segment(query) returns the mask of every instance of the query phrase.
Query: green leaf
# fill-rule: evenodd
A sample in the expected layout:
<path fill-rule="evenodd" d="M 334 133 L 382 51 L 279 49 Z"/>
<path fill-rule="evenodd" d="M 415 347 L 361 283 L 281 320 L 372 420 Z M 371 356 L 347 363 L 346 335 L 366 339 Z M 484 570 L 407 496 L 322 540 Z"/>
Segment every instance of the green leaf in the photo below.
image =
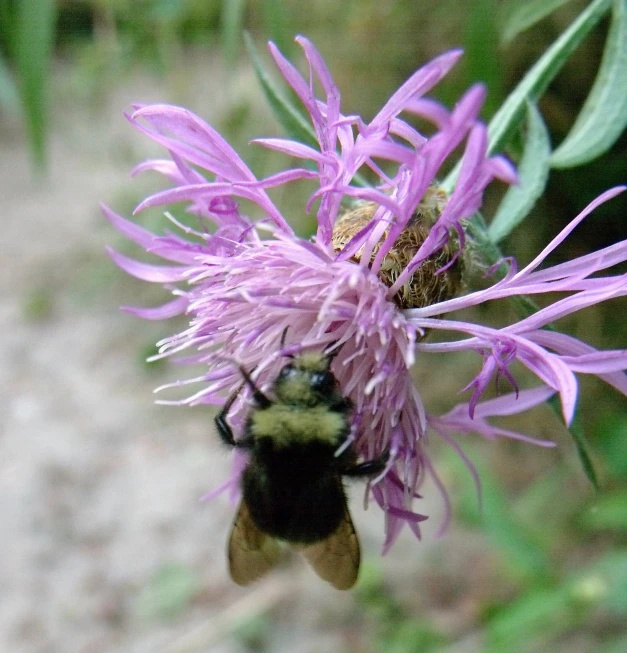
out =
<path fill-rule="evenodd" d="M 523 0 L 511 13 L 506 20 L 501 37 L 501 42 L 504 44 L 511 42 L 517 35 L 528 29 L 563 5 L 571 0 Z"/>
<path fill-rule="evenodd" d="M 623 482 L 627 479 L 627 417 L 620 410 L 616 412 L 604 413 L 596 430 L 595 448 L 602 457 L 607 474 L 612 478 L 619 479 Z"/>
<path fill-rule="evenodd" d="M 548 131 L 538 110 L 532 103 L 528 101 L 527 108 L 527 131 L 522 159 L 518 166 L 519 184 L 510 188 L 504 197 L 495 216 L 490 225 L 488 232 L 491 241 L 495 243 L 507 236 L 516 226 L 522 222 L 544 190 L 549 176 L 551 148 Z"/>
<path fill-rule="evenodd" d="M 508 97 L 489 124 L 490 146 L 490 153 L 500 150 L 506 143 L 512 130 L 516 128 L 522 118 L 527 101 L 536 102 L 570 56 L 591 30 L 605 14 L 611 5 L 612 0 L 594 0 L 553 44 L 528 72 L 515 89 Z"/>
<path fill-rule="evenodd" d="M 472 246 L 477 250 L 477 254 L 487 266 L 493 266 L 503 259 L 504 255 L 498 245 L 492 241 L 488 234 L 488 227 L 484 217 L 480 212 L 476 212 L 469 220 L 467 224 L 467 231 L 471 239 Z M 504 263 L 498 271 L 502 279 L 508 271 L 508 266 Z"/>
<path fill-rule="evenodd" d="M 501 150 L 506 144 L 513 130 L 517 128 L 523 117 L 527 101 L 537 103 L 544 91 L 573 52 L 609 9 L 612 0 L 594 0 L 553 44 L 529 71 L 505 101 L 489 123 L 488 131 L 490 141 L 489 150 L 491 154 Z M 449 174 L 442 184 L 444 190 L 449 191 L 454 187 L 459 171 L 460 163 Z"/>
<path fill-rule="evenodd" d="M 622 489 L 599 497 L 594 503 L 582 516 L 582 521 L 585 527 L 594 530 L 606 530 L 627 531 L 627 489 Z"/>
<path fill-rule="evenodd" d="M 588 451 L 588 444 L 585 436 L 577 412 L 568 428 L 568 431 L 573 438 L 577 452 L 585 474 L 595 489 L 599 489 L 598 477 L 596 473 L 594 465 Z M 547 401 L 558 417 L 561 417 L 562 413 L 560 402 L 558 397 L 554 395 Z"/>
<path fill-rule="evenodd" d="M 294 32 L 290 27 L 289 13 L 284 0 L 263 0 L 260 4 L 261 19 L 263 27 L 263 34 L 269 34 L 271 39 L 282 52 L 286 52 L 293 47 L 294 44 L 291 37 Z"/>
<path fill-rule="evenodd" d="M 264 67 L 252 40 L 246 32 L 244 36 L 247 50 L 251 58 L 256 75 L 266 98 L 276 118 L 289 137 L 295 140 L 309 145 L 318 149 L 318 142 L 313 128 L 302 114 L 287 99 L 276 84 L 271 78 Z"/>
<path fill-rule="evenodd" d="M 246 6 L 246 0 L 222 0 L 221 22 L 222 40 L 225 59 L 228 65 L 232 66 L 236 62 L 239 48 L 239 39 L 243 29 L 244 13 Z"/>
<path fill-rule="evenodd" d="M 465 65 L 469 71 L 473 82 L 480 79 L 487 87 L 488 91 L 484 108 L 484 115 L 491 116 L 497 109 L 504 95 L 503 86 L 503 68 L 500 61 L 498 50 L 498 33 L 496 21 L 497 15 L 497 0 L 476 0 L 467 5 L 469 13 L 467 19 L 467 24 L 464 48 L 465 55 L 464 60 Z"/>
<path fill-rule="evenodd" d="M 573 51 L 608 10 L 612 0 L 594 0 L 536 63 L 506 100 L 489 125 L 490 153 L 501 149 L 507 141 L 511 132 L 518 124 L 522 117 L 523 107 L 529 102 L 538 100 L 544 91 Z M 492 242 L 485 228 L 485 224 L 480 216 L 475 216 L 469 224 L 469 232 L 488 261 L 495 263 L 502 257 L 496 244 Z M 576 448 L 586 475 L 596 489 L 598 487 L 597 476 L 591 459 L 587 451 L 587 444 L 582 430 L 575 418 L 569 430 L 575 442 Z M 512 298 L 517 308 L 525 316 L 534 312 L 534 303 L 528 298 Z M 444 189 L 450 191 L 454 186 L 459 168 L 459 164 L 447 177 L 442 185 Z M 559 405 L 554 397 L 549 402 L 557 413 L 560 414 Z"/>
<path fill-rule="evenodd" d="M 605 47 L 602 62 L 593 86 L 575 123 L 567 136 L 551 157 L 551 166 L 558 168 L 573 167 L 587 162 L 599 156 L 609 149 L 619 137 L 627 124 L 627 2 L 623 0 L 614 0 L 613 17 Z"/>
<path fill-rule="evenodd" d="M 55 0 L 39 0 L 35 3 L 30 0 L 17 0 L 16 35 L 17 33 L 16 58 L 23 106 L 26 118 L 33 156 L 36 165 L 42 168 L 45 162 L 45 141 L 47 124 L 49 68 L 52 54 L 56 20 Z"/>
<path fill-rule="evenodd" d="M 15 3 L 5 1 L 0 3 L 0 41 L 2 44 L 2 50 L 10 60 L 14 59 L 16 46 L 16 37 L 15 20 L 16 8 Z"/>

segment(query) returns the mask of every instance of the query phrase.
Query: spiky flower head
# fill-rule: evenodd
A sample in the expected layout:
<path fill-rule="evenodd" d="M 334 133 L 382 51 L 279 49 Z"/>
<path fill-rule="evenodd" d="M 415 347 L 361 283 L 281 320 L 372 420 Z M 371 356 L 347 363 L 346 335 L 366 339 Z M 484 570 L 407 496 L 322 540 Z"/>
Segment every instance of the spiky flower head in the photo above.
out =
<path fill-rule="evenodd" d="M 351 444 L 365 460 L 390 450 L 388 468 L 367 489 L 385 512 L 385 551 L 406 523 L 419 537 L 423 515 L 413 509 L 417 491 L 427 474 L 442 486 L 424 449 L 429 427 L 457 448 L 453 435 L 475 432 L 487 437 L 532 438 L 491 425 L 489 417 L 525 411 L 559 392 L 566 423 L 572 419 L 577 393 L 576 372 L 593 374 L 627 394 L 627 351 L 600 352 L 571 337 L 544 329 L 552 320 L 627 292 L 626 276 L 590 276 L 627 258 L 627 242 L 555 267 L 537 270 L 544 259 L 593 208 L 622 189 L 608 191 L 585 210 L 521 272 L 511 261 L 508 275 L 485 290 L 462 294 L 467 220 L 480 208 L 485 187 L 494 177 L 511 184 L 517 176 L 505 158 L 487 156 L 487 131 L 477 117 L 485 95 L 482 86 L 471 87 L 451 111 L 423 96 L 445 76 L 460 56 L 459 50 L 445 53 L 418 70 L 400 87 L 370 122 L 340 112 L 340 94 L 319 53 L 306 38 L 298 38 L 310 68 L 308 82 L 272 43 L 269 48 L 279 70 L 309 112 L 320 149 L 278 138 L 259 139 L 257 144 L 315 165 L 288 169 L 260 180 L 216 131 L 186 109 L 166 105 L 138 106 L 129 118 L 133 125 L 169 151 L 171 159 L 146 161 L 136 171 L 154 170 L 168 177 L 173 187 L 146 198 L 136 210 L 186 201 L 197 227 L 181 224 L 167 214 L 182 233 L 157 236 L 105 208 L 104 213 L 119 231 L 170 265 L 149 265 L 110 251 L 115 263 L 135 277 L 163 285 L 175 298 L 159 308 L 127 310 L 150 320 L 189 315 L 189 328 L 160 342 L 160 357 L 185 353 L 185 360 L 207 367 L 202 376 L 183 382 L 199 384 L 199 389 L 178 404 L 220 404 L 241 385 L 240 365 L 251 371 L 261 389 L 269 387 L 283 364 L 282 353 L 340 347 L 332 368 L 344 393 L 355 403 Z M 482 367 L 473 381 L 471 399 L 439 418 L 427 412 L 409 373 L 418 355 L 463 351 L 477 355 Z M 554 292 L 571 293 L 522 320 L 499 329 L 449 318 L 451 312 L 508 296 Z M 304 178 L 318 185 L 302 212 L 316 208 L 317 232 L 311 241 L 298 237 L 267 191 Z M 493 377 L 503 375 L 516 385 L 509 367 L 518 360 L 538 378 L 535 387 L 485 401 L 480 398 Z M 447 196 L 436 181 L 442 164 L 463 143 L 463 154 L 455 189 Z M 229 415 L 237 433 L 251 401 L 244 391 Z M 428 138 L 406 121 L 411 115 L 427 120 L 437 128 Z M 241 211 L 241 200 L 256 204 L 263 217 L 253 220 Z M 436 330 L 463 336 L 431 343 L 424 334 Z M 235 487 L 245 461 L 236 457 L 233 476 L 224 487 Z M 356 179 L 363 172 L 377 183 L 366 187 Z M 325 93 L 322 99 L 314 95 L 316 77 Z M 281 349 L 281 337 L 287 328 L 285 347 Z"/>

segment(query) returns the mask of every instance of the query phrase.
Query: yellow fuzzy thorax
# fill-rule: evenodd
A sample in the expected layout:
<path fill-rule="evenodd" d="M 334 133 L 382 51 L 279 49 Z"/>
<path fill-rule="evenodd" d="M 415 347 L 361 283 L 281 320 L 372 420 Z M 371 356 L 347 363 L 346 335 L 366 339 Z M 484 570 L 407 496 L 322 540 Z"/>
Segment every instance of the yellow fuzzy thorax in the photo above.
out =
<path fill-rule="evenodd" d="M 289 382 L 277 384 L 274 389 L 279 401 L 294 406 L 308 407 L 312 408 L 319 404 L 319 398 L 312 388 L 308 373 L 303 373 L 298 377 L 289 379 Z"/>
<path fill-rule="evenodd" d="M 340 413 L 330 410 L 325 406 L 317 406 L 309 408 L 290 406 L 276 403 L 266 409 L 255 411 L 251 416 L 250 428 L 252 434 L 255 438 L 270 437 L 277 446 L 285 446 L 310 442 L 319 441 L 339 446 L 346 426 L 345 416 Z"/>
<path fill-rule="evenodd" d="M 328 358 L 315 351 L 304 352 L 294 359 L 294 365 L 297 369 L 301 369 L 308 372 L 324 372 L 328 370 L 329 364 Z"/>

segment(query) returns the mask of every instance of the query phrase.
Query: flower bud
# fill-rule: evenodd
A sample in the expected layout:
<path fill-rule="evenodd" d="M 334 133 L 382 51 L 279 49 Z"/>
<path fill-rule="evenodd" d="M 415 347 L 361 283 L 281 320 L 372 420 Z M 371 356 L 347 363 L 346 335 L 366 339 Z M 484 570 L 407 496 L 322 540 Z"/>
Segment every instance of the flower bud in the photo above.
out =
<path fill-rule="evenodd" d="M 427 306 L 450 299 L 458 294 L 462 285 L 463 261 L 460 255 L 460 246 L 459 235 L 452 229 L 445 245 L 421 264 L 393 298 L 400 309 L 409 309 Z M 448 199 L 447 194 L 436 185 L 432 185 L 427 191 L 404 229 L 384 257 L 377 275 L 386 286 L 391 287 L 418 251 L 420 247 L 439 218 Z M 335 250 L 339 251 L 361 230 L 367 225 L 379 207 L 375 202 L 362 202 L 353 209 L 340 217 L 334 227 L 332 241 Z M 387 229 L 383 236 L 373 249 L 371 257 L 372 263 L 388 233 Z M 357 262 L 361 260 L 362 248 L 351 258 Z"/>

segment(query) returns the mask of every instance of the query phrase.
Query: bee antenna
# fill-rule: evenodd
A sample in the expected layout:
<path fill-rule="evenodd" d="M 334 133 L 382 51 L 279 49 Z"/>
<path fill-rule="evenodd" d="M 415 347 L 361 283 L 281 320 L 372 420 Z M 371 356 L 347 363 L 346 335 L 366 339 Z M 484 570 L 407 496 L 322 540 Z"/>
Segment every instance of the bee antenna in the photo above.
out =
<path fill-rule="evenodd" d="M 283 350 L 285 346 L 285 342 L 288 329 L 290 325 L 286 326 L 282 333 L 280 343 L 280 350 Z M 292 359 L 294 359 L 294 355 L 290 353 L 284 353 L 283 356 Z"/>
<path fill-rule="evenodd" d="M 289 329 L 289 325 L 285 327 L 282 333 L 280 341 L 280 349 L 283 349 L 285 345 L 285 341 L 288 329 Z"/>
<path fill-rule="evenodd" d="M 244 385 L 248 385 L 257 404 L 262 408 L 266 408 L 270 406 L 272 402 L 259 390 L 252 378 L 250 373 L 242 365 L 237 365 L 244 379 Z"/>

